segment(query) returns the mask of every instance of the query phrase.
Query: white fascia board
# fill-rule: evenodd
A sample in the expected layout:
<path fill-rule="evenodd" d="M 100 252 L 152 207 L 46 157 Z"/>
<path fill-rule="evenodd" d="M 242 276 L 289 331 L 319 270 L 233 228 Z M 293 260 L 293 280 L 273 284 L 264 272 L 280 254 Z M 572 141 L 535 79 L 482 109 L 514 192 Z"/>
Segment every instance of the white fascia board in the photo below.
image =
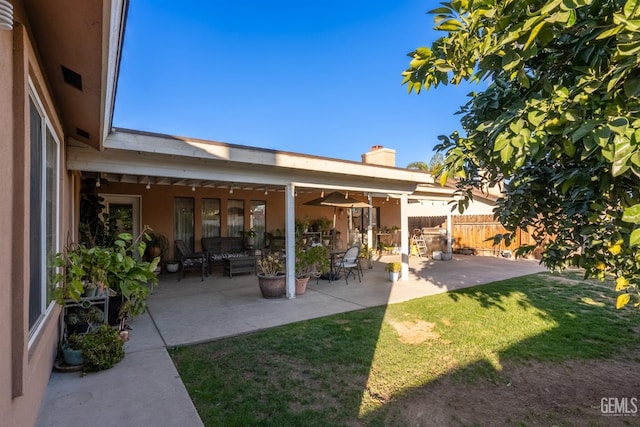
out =
<path fill-rule="evenodd" d="M 100 172 L 130 175 L 153 176 L 176 178 L 283 186 L 291 184 L 296 186 L 329 190 L 338 189 L 350 191 L 412 193 L 415 189 L 415 183 L 384 178 L 376 178 L 339 175 L 331 171 L 315 172 L 278 167 L 228 162 L 217 162 L 203 159 L 136 151 L 119 150 L 108 148 L 101 152 L 80 143 L 71 143 L 67 149 L 67 169 L 91 172 Z"/>
<path fill-rule="evenodd" d="M 128 0 L 104 0 L 103 5 L 102 71 L 101 106 L 99 145 L 101 152 L 104 148 L 104 141 L 111 131 L 113 117 L 117 84 L 118 79 L 126 19 L 128 6 Z"/>
<path fill-rule="evenodd" d="M 212 160 L 250 164 L 254 166 L 269 166 L 307 171 L 328 172 L 345 175 L 376 178 L 383 177 L 392 180 L 412 182 L 414 185 L 434 183 L 430 174 L 418 171 L 364 164 L 336 159 L 273 150 L 179 137 L 161 135 L 137 133 L 118 130 L 110 135 L 105 143 L 105 148 L 110 148 Z"/>

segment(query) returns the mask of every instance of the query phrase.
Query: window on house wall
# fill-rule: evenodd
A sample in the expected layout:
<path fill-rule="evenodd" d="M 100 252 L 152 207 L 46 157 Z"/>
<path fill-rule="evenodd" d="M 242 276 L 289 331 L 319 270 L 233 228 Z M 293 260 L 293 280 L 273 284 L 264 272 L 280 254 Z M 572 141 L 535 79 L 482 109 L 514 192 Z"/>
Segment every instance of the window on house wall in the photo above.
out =
<path fill-rule="evenodd" d="M 29 235 L 30 280 L 29 289 L 29 335 L 33 335 L 45 314 L 46 308 L 52 300 L 54 267 L 49 263 L 58 250 L 58 206 L 59 192 L 58 188 L 59 174 L 59 143 L 51 130 L 51 126 L 40 101 L 32 87 L 29 98 L 30 142 L 30 170 Z"/>
<path fill-rule="evenodd" d="M 227 236 L 232 237 L 236 237 L 241 236 L 240 232 L 244 231 L 244 200 L 235 200 L 231 199 L 227 201 Z"/>
<path fill-rule="evenodd" d="M 177 240 L 183 240 L 187 246 L 192 250 L 194 250 L 194 243 L 195 238 L 194 233 L 194 199 L 185 197 L 176 197 L 174 201 L 174 238 Z"/>
<path fill-rule="evenodd" d="M 256 233 L 256 248 L 264 248 L 264 234 L 266 230 L 266 201 L 260 201 L 252 200 L 250 210 L 251 218 L 250 222 L 251 226 Z"/>
<path fill-rule="evenodd" d="M 356 229 L 362 232 L 366 231 L 368 226 L 370 222 L 369 217 L 370 208 L 351 208 L 351 218 L 352 224 L 351 229 L 355 230 Z M 379 227 L 379 207 L 375 207 L 371 209 L 373 216 L 371 223 L 373 224 L 373 227 Z"/>
<path fill-rule="evenodd" d="M 214 199 L 204 198 L 202 201 L 202 237 L 220 237 L 220 232 L 221 221 L 220 218 L 220 199 Z"/>

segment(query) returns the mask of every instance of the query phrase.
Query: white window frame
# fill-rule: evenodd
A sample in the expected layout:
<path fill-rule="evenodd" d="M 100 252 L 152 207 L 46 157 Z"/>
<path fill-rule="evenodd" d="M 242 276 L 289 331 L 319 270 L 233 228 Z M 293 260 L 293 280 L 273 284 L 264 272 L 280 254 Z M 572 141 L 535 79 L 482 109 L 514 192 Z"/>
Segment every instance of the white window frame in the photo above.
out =
<path fill-rule="evenodd" d="M 42 161 L 40 167 L 40 173 L 43 178 L 40 198 L 41 226 L 40 246 L 41 260 L 40 270 L 41 276 L 40 293 L 41 291 L 40 315 L 38 319 L 28 331 L 28 347 L 31 348 L 43 327 L 44 321 L 52 312 L 55 302 L 51 300 L 47 301 L 47 270 L 46 266 L 47 256 L 47 236 L 47 214 L 46 201 L 47 183 L 46 179 L 47 145 L 47 130 L 51 135 L 56 145 L 56 168 L 54 180 L 55 184 L 55 200 L 53 252 L 58 252 L 60 248 L 60 190 L 61 168 L 60 164 L 61 156 L 61 145 L 60 140 L 54 129 L 31 78 L 28 78 L 28 97 L 33 103 L 41 117 L 42 135 L 41 145 L 43 152 Z M 31 281 L 29 281 L 29 294 L 31 290 Z M 29 127 L 31 118 L 31 113 L 29 113 Z M 28 146 L 31 147 L 31 139 Z"/>

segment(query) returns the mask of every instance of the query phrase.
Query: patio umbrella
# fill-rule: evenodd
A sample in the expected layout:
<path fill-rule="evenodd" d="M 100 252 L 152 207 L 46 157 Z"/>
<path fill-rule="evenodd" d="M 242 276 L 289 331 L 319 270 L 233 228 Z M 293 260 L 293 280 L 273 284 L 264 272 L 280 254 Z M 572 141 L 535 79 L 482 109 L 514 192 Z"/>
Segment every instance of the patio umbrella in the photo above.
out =
<path fill-rule="evenodd" d="M 335 228 L 336 222 L 336 211 L 338 207 L 345 208 L 350 208 L 354 207 L 361 208 L 370 207 L 371 205 L 367 203 L 350 197 L 346 194 L 339 192 L 331 192 L 324 197 L 316 198 L 304 203 L 304 205 L 319 206 L 334 206 L 333 224 L 333 228 Z"/>

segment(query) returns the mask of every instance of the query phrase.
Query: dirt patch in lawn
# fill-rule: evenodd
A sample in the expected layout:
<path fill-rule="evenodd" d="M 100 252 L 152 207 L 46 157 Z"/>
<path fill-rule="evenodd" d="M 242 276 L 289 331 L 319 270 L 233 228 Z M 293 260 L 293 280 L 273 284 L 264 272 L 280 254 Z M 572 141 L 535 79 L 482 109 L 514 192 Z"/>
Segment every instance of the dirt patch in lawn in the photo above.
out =
<path fill-rule="evenodd" d="M 505 364 L 503 370 L 491 379 L 463 382 L 456 376 L 447 376 L 411 392 L 409 396 L 393 403 L 387 416 L 386 425 L 438 426 L 481 425 L 504 426 L 520 425 L 537 426 L 568 425 L 587 426 L 640 425 L 640 348 L 621 357 L 607 360 L 573 361 L 562 363 L 533 363 Z"/>
<path fill-rule="evenodd" d="M 416 321 L 399 321 L 389 320 L 388 322 L 395 330 L 398 333 L 400 341 L 405 344 L 420 344 L 428 340 L 440 339 L 440 335 L 433 330 L 437 324 L 420 320 Z"/>

